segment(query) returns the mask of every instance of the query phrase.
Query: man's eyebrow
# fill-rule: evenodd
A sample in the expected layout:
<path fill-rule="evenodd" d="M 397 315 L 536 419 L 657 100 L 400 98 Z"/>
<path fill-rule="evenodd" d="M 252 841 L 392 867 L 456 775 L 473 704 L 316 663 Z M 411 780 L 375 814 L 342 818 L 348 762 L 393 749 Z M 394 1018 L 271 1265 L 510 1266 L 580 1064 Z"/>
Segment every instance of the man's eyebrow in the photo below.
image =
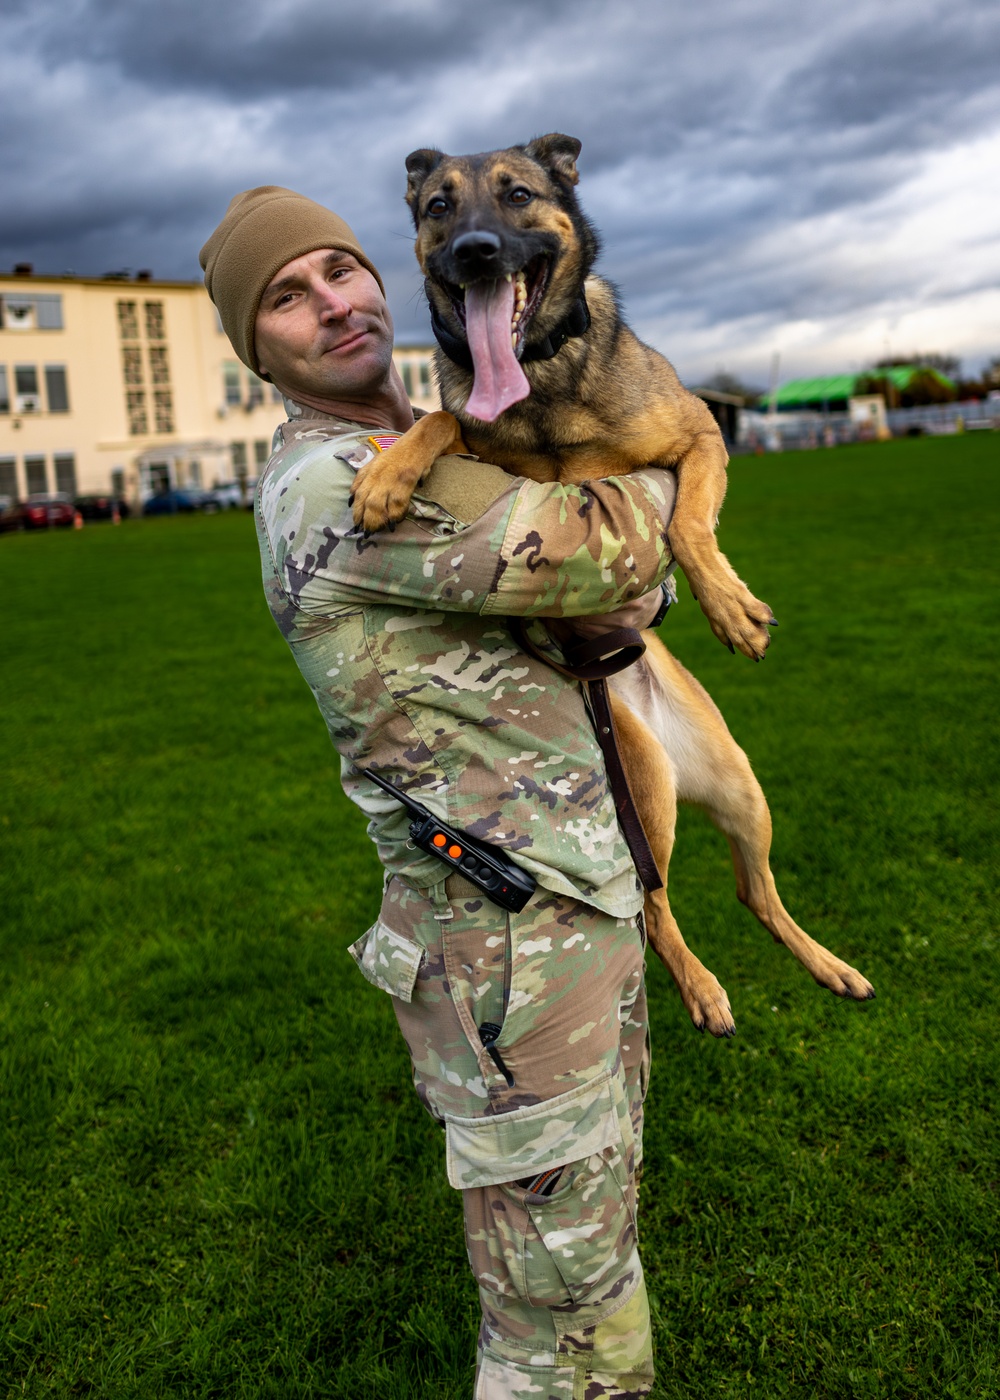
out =
<path fill-rule="evenodd" d="M 299 280 L 298 275 L 294 274 L 277 280 L 269 284 L 261 298 L 279 293 Z M 349 259 L 352 255 L 340 250 L 332 250 L 327 254 L 323 264 L 325 270 L 331 266 Z"/>

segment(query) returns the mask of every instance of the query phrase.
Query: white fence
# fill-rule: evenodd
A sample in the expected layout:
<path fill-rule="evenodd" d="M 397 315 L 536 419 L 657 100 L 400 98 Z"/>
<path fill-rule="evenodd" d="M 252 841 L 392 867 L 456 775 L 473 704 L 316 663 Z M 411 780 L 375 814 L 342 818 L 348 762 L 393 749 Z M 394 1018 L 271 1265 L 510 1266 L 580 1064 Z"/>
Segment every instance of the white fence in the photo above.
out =
<path fill-rule="evenodd" d="M 774 414 L 745 409 L 740 412 L 735 451 L 741 452 L 794 450 L 832 446 L 871 439 L 871 431 L 853 421 L 848 412 L 795 411 Z M 1000 394 L 985 400 L 888 410 L 887 419 L 892 436 L 947 435 L 965 431 L 1000 430 Z"/>

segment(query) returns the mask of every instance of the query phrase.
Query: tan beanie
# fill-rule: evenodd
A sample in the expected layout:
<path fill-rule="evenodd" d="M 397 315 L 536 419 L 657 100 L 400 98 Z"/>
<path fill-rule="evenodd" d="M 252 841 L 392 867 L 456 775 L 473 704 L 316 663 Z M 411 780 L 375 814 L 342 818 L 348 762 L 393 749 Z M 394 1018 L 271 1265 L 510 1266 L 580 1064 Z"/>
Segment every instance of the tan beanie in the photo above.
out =
<path fill-rule="evenodd" d="M 304 196 L 279 186 L 261 186 L 234 196 L 223 219 L 200 251 L 200 263 L 205 272 L 205 284 L 236 354 L 256 373 L 260 373 L 254 346 L 254 328 L 261 297 L 277 272 L 288 262 L 308 252 L 329 248 L 351 253 L 374 277 L 385 295 L 380 275 L 361 249 L 351 228 L 331 211 Z"/>

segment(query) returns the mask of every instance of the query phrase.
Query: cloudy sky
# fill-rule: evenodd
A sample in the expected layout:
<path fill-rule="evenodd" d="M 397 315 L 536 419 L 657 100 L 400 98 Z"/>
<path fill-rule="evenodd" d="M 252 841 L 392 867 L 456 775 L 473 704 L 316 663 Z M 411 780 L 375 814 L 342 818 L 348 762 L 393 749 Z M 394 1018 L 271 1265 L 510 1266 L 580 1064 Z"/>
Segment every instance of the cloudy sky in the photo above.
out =
<path fill-rule="evenodd" d="M 699 5 L 672 0 L 497 0 L 183 0 L 3 0 L 0 10 L 4 79 L 0 92 L 0 269 L 31 260 L 38 271 L 95 273 L 150 266 L 158 276 L 197 277 L 197 251 L 235 192 L 260 183 L 286 184 L 334 207 L 350 221 L 385 276 L 400 339 L 424 339 L 426 323 L 403 192 L 405 154 L 427 144 L 455 153 L 491 149 L 559 129 L 582 139 L 580 199 L 605 236 L 601 270 L 621 286 L 631 323 L 693 382 L 722 368 L 765 386 L 778 352 L 782 376 L 860 367 L 883 354 L 924 350 L 959 354 L 970 372 L 1000 348 L 1000 6 L 979 0 L 703 0 Z"/>

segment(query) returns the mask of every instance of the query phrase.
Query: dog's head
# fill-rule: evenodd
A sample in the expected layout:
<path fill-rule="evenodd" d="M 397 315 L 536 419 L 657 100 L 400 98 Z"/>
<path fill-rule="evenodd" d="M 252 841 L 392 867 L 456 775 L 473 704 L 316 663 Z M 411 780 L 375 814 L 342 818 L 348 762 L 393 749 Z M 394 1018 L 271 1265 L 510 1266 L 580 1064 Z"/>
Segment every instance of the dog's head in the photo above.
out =
<path fill-rule="evenodd" d="M 551 133 L 527 144 L 485 154 L 456 157 L 431 149 L 416 150 L 406 160 L 408 179 L 407 199 L 417 231 L 416 251 L 434 313 L 449 334 L 469 346 L 476 380 L 466 410 L 487 422 L 531 391 L 519 363 L 529 346 L 542 342 L 564 321 L 580 298 L 583 284 L 598 251 L 597 236 L 576 202 L 578 139 Z"/>

